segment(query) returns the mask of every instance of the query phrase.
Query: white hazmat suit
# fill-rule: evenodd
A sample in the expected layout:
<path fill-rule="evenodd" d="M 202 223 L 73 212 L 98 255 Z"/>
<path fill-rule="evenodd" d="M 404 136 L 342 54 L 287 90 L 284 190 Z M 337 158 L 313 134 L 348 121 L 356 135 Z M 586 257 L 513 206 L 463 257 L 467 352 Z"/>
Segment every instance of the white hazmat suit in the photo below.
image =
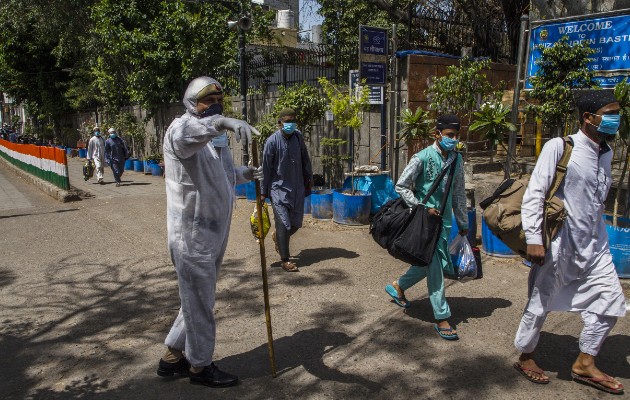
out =
<path fill-rule="evenodd" d="M 105 142 L 104 138 L 99 135 L 95 135 L 89 140 L 88 145 L 87 154 L 86 158 L 93 161 L 95 165 L 95 170 L 98 183 L 103 181 L 105 161 Z"/>
<path fill-rule="evenodd" d="M 225 129 L 233 130 L 238 141 L 243 134 L 250 136 L 257 131 L 244 122 L 217 115 L 201 118 L 197 110 L 197 94 L 210 84 L 221 85 L 210 77 L 200 77 L 190 82 L 183 99 L 187 112 L 172 122 L 165 135 L 163 143 L 167 200 L 167 218 L 168 244 L 171 258 L 177 272 L 181 305 L 180 311 L 165 341 L 166 346 L 185 352 L 188 360 L 193 367 L 203 367 L 211 364 L 214 350 L 216 329 L 214 315 L 215 291 L 217 275 L 223 259 L 228 238 L 234 200 L 234 185 L 253 179 L 252 169 L 247 167 L 234 167 L 230 147 L 214 147 L 211 140 L 224 133 Z"/>

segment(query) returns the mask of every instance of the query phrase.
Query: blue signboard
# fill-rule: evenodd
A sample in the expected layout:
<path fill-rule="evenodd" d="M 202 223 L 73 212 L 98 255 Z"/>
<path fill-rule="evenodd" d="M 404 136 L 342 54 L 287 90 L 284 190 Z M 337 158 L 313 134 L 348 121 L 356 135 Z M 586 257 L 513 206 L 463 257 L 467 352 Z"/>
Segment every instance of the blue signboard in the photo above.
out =
<path fill-rule="evenodd" d="M 368 98 L 369 104 L 383 104 L 383 86 L 368 86 L 369 90 L 369 94 Z M 354 93 L 359 83 L 359 70 L 350 70 L 349 75 L 350 93 Z"/>
<path fill-rule="evenodd" d="M 529 56 L 527 63 L 527 78 L 535 75 L 539 68 L 534 62 L 541 57 L 541 48 L 551 46 L 564 36 L 568 36 L 570 44 L 586 43 L 597 52 L 591 56 L 592 60 L 587 66 L 597 74 L 596 79 L 602 87 L 607 88 L 613 87 L 630 74 L 630 15 L 617 15 L 590 19 L 584 19 L 544 24 L 531 29 Z M 528 78 L 525 85 L 526 90 L 533 88 Z"/>
<path fill-rule="evenodd" d="M 386 82 L 386 63 L 366 62 L 360 62 L 360 79 L 365 79 L 367 85 L 384 85 Z"/>
<path fill-rule="evenodd" d="M 388 37 L 388 30 L 383 28 L 379 28 L 364 26 L 360 26 L 360 53 L 365 54 L 387 56 Z"/>

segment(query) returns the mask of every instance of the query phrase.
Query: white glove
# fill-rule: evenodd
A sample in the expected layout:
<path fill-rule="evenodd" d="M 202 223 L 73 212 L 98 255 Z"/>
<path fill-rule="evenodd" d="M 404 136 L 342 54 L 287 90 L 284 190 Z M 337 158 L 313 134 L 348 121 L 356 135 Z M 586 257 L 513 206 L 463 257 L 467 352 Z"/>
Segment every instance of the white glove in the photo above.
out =
<path fill-rule="evenodd" d="M 243 177 L 251 181 L 255 179 L 255 180 L 262 181 L 264 177 L 263 172 L 263 168 L 262 166 L 258 167 L 254 167 L 250 164 L 251 165 L 248 165 L 247 169 L 243 171 Z"/>
<path fill-rule="evenodd" d="M 241 120 L 225 117 L 221 117 L 216 119 L 213 123 L 216 130 L 220 131 L 227 130 L 234 131 L 236 140 L 238 143 L 244 135 L 246 143 L 250 143 L 252 138 L 252 134 L 260 136 L 260 133 L 253 127 L 246 122 Z"/>

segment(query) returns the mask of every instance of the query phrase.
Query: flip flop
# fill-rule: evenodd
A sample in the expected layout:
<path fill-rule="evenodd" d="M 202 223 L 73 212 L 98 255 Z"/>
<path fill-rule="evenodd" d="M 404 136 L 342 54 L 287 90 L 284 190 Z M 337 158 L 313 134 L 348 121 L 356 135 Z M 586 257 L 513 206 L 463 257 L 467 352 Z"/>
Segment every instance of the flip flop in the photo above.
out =
<path fill-rule="evenodd" d="M 403 308 L 407 308 L 411 307 L 409 301 L 405 298 L 404 293 L 402 297 L 399 297 L 398 294 L 397 290 L 390 284 L 385 287 L 386 292 L 389 294 L 397 305 Z"/>
<path fill-rule="evenodd" d="M 523 367 L 520 363 L 517 362 L 513 364 L 514 368 L 522 374 L 525 378 L 531 382 L 538 384 L 547 384 L 551 381 L 547 378 L 548 379 L 538 379 L 538 380 L 531 376 L 526 373 L 528 372 L 532 372 L 541 375 L 545 373 L 542 369 L 536 370 Z"/>
<path fill-rule="evenodd" d="M 572 372 L 571 374 L 573 379 L 577 382 L 584 384 L 589 385 L 595 388 L 611 394 L 624 394 L 624 388 L 622 384 L 606 374 L 604 378 L 596 378 L 580 375 L 576 373 Z M 617 383 L 620 386 L 617 388 L 611 388 L 604 385 L 601 382 Z"/>
<path fill-rule="evenodd" d="M 453 330 L 452 326 L 451 328 L 439 328 L 437 324 L 434 324 L 434 328 L 439 335 L 441 337 L 446 340 L 458 340 L 459 338 L 457 334 L 457 333 L 452 334 L 448 335 L 443 333 L 444 332 L 451 332 L 451 334 Z"/>
<path fill-rule="evenodd" d="M 288 261 L 284 262 L 282 262 L 281 265 L 284 270 L 288 272 L 299 272 L 299 270 L 296 264 L 292 262 Z"/>

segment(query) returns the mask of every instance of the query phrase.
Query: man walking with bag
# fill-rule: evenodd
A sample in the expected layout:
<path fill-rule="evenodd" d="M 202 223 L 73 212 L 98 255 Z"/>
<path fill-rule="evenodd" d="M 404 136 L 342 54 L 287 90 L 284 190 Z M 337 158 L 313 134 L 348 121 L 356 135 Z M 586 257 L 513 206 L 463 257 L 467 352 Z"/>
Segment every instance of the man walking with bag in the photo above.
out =
<path fill-rule="evenodd" d="M 410 207 L 419 204 L 429 191 L 436 180 L 442 175 L 442 181 L 427 201 L 425 205 L 432 214 L 439 214 L 444 193 L 448 190 L 442 228 L 431 263 L 426 266 L 410 266 L 408 271 L 386 288 L 387 293 L 392 297 L 396 304 L 407 309 L 410 305 L 403 292 L 426 277 L 430 300 L 436 321 L 434 328 L 441 337 L 447 340 L 455 340 L 459 338 L 454 327 L 449 324 L 448 319 L 452 316 L 445 296 L 444 273 L 453 274 L 454 270 L 448 249 L 448 238 L 450 234 L 453 211 L 459 227 L 468 227 L 468 217 L 466 207 L 465 187 L 462 156 L 454 151 L 459 139 L 460 122 L 457 116 L 447 113 L 437 119 L 434 144 L 426 148 L 413 156 L 404 170 L 396 185 L 396 190 Z M 450 190 L 446 186 L 449 174 L 440 174 L 444 169 L 452 166 L 455 170 Z M 468 234 L 468 229 L 460 229 L 459 234 L 464 235 Z"/>
<path fill-rule="evenodd" d="M 549 379 L 533 359 L 542 326 L 549 311 L 580 312 L 584 325 L 579 341 L 580 352 L 571 369 L 574 380 L 590 385 L 607 392 L 618 394 L 623 393 L 623 386 L 615 379 L 601 372 L 595 365 L 594 359 L 619 317 L 625 315 L 626 307 L 623 292 L 612 261 L 605 224 L 602 218 L 606 198 L 611 185 L 611 171 L 612 151 L 607 141 L 614 138 L 619 127 L 619 104 L 611 92 L 603 90 L 581 90 L 575 94 L 582 129 L 571 137 L 574 145 L 563 182 L 556 194 L 564 203 L 568 216 L 547 250 L 544 246 L 543 209 L 546 195 L 552 182 L 558 162 L 562 156 L 564 146 L 562 138 L 551 139 L 544 147 L 533 172 L 522 202 L 522 223 L 527 243 L 527 258 L 533 263 L 529 277 L 529 300 L 516 333 L 515 346 L 522 353 L 514 367 L 530 381 L 541 384 L 549 383 Z"/>

